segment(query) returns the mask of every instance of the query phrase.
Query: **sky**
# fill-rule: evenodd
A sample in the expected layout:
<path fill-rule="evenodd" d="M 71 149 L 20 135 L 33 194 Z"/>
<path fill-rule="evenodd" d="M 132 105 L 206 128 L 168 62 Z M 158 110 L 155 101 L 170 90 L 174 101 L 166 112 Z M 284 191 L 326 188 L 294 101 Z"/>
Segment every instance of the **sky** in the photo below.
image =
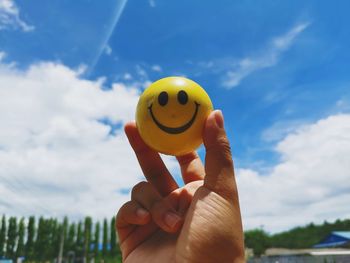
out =
<path fill-rule="evenodd" d="M 144 178 L 123 131 L 124 123 L 134 118 L 138 97 L 151 82 L 166 76 L 185 76 L 199 83 L 211 97 L 214 107 L 223 111 L 228 136 L 232 146 L 243 219 L 244 229 L 262 228 L 272 233 L 307 224 L 349 218 L 350 188 L 350 65 L 350 18 L 348 14 L 350 2 L 343 0 L 332 3 L 328 1 L 267 1 L 139 0 L 78 0 L 74 1 L 50 0 L 0 0 L 0 214 L 23 216 L 36 215 L 60 217 L 67 215 L 75 221 L 89 215 L 97 219 L 112 216 L 130 197 L 130 189 Z M 162 156 L 176 179 L 180 183 L 179 167 L 172 156 Z M 202 146 L 198 152 L 203 159 L 205 152 Z"/>

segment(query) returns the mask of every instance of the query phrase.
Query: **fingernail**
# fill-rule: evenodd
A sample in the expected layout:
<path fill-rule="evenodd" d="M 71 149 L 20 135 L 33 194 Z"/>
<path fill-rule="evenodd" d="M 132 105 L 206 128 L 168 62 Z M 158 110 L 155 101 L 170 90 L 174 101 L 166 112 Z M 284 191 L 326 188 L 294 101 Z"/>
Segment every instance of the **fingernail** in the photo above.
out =
<path fill-rule="evenodd" d="M 221 110 L 215 110 L 215 119 L 216 123 L 219 128 L 223 128 L 224 124 L 224 122 L 223 115 Z"/>
<path fill-rule="evenodd" d="M 142 208 L 137 208 L 136 213 L 137 216 L 141 218 L 144 218 L 149 215 L 149 212 L 146 210 Z"/>
<path fill-rule="evenodd" d="M 165 215 L 164 220 L 167 226 L 172 229 L 181 221 L 181 218 L 179 216 L 172 212 L 167 212 Z"/>

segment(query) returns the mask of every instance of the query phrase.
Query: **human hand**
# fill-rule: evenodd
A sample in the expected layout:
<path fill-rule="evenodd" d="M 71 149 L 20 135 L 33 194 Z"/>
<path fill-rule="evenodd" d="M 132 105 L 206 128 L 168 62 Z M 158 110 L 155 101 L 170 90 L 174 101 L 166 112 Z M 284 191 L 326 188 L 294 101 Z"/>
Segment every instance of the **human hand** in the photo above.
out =
<path fill-rule="evenodd" d="M 131 145 L 134 150 L 147 181 L 139 183 L 133 188 L 130 201 L 124 204 L 118 212 L 116 220 L 116 226 L 124 262 L 153 262 L 201 262 L 219 263 L 232 262 L 244 262 L 244 247 L 243 234 L 237 189 L 235 181 L 233 165 L 229 143 L 224 129 L 222 113 L 214 110 L 208 117 L 203 132 L 204 145 L 206 149 L 205 167 L 195 152 L 182 156 L 177 157 L 180 167 L 185 186 L 179 188 L 158 154 L 147 146 L 141 138 L 134 123 L 128 123 L 124 128 Z"/>

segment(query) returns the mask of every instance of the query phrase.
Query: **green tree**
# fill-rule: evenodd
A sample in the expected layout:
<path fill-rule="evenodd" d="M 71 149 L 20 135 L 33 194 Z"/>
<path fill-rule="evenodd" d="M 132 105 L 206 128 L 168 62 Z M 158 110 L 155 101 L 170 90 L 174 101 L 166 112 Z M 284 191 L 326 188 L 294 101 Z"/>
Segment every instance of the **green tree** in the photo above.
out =
<path fill-rule="evenodd" d="M 6 228 L 6 218 L 4 214 L 2 217 L 2 220 L 0 232 L 0 257 L 4 257 L 5 255 L 6 236 L 7 233 Z"/>
<path fill-rule="evenodd" d="M 60 223 L 56 220 L 58 219 L 53 219 L 49 221 L 49 230 L 48 230 L 50 234 L 49 233 L 50 239 L 50 252 L 48 256 L 48 259 L 52 259 L 53 258 L 58 257 L 60 247 L 61 237 L 63 230 L 63 224 Z"/>
<path fill-rule="evenodd" d="M 38 227 L 37 238 L 35 244 L 35 259 L 38 261 L 45 261 L 48 257 L 49 252 L 50 254 L 50 238 L 49 227 L 50 221 L 45 219 L 42 217 L 40 217 Z"/>
<path fill-rule="evenodd" d="M 246 247 L 254 249 L 253 250 L 253 252 L 255 256 L 261 256 L 269 246 L 269 238 L 268 234 L 264 231 L 260 229 L 256 229 L 254 230 L 246 231 L 245 234 L 245 243 Z"/>
<path fill-rule="evenodd" d="M 76 241 L 76 227 L 75 223 L 71 223 L 69 227 L 67 241 L 65 246 L 66 246 L 65 252 L 67 253 L 71 251 L 76 251 L 75 245 Z"/>
<path fill-rule="evenodd" d="M 108 224 L 107 219 L 104 219 L 103 224 L 103 241 L 102 254 L 103 258 L 106 258 L 108 251 Z"/>
<path fill-rule="evenodd" d="M 25 255 L 25 246 L 24 242 L 25 234 L 25 227 L 24 218 L 21 218 L 20 222 L 19 223 L 18 236 L 18 240 L 16 252 L 16 257 L 24 257 Z"/>
<path fill-rule="evenodd" d="M 83 227 L 82 222 L 79 222 L 78 225 L 77 236 L 75 249 L 76 253 L 77 256 L 82 257 L 84 256 L 83 251 L 84 240 L 83 231 Z"/>
<path fill-rule="evenodd" d="M 91 244 L 91 239 L 92 225 L 92 221 L 91 217 L 86 217 L 84 223 L 84 255 L 86 259 L 87 262 L 89 262 L 89 257 L 91 250 L 90 246 Z"/>
<path fill-rule="evenodd" d="M 29 261 L 30 260 L 34 259 L 34 249 L 35 231 L 35 217 L 33 216 L 32 215 L 29 219 L 27 230 L 27 240 L 25 248 L 26 252 L 26 257 Z"/>
<path fill-rule="evenodd" d="M 65 215 L 62 225 L 62 228 L 60 232 L 59 249 L 59 256 L 61 260 L 63 256 L 68 250 L 68 228 L 69 222 L 68 224 L 68 219 Z"/>
<path fill-rule="evenodd" d="M 15 260 L 15 247 L 17 239 L 17 220 L 15 217 L 11 217 L 9 220 L 9 224 L 7 236 L 8 237 L 6 249 L 6 255 L 7 257 L 12 259 Z"/>
<path fill-rule="evenodd" d="M 110 244 L 111 248 L 110 252 L 111 256 L 115 256 L 119 254 L 119 250 L 117 244 L 116 230 L 115 225 L 115 218 L 114 216 L 111 220 L 110 229 Z"/>
<path fill-rule="evenodd" d="M 100 233 L 100 223 L 98 222 L 97 221 L 95 225 L 94 242 L 94 253 L 96 259 L 99 255 L 99 249 Z"/>

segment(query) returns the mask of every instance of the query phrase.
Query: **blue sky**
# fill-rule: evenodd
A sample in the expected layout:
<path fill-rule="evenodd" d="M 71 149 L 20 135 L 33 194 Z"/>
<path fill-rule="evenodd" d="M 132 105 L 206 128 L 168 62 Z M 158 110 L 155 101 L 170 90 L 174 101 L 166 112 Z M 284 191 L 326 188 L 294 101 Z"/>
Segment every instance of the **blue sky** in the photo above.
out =
<path fill-rule="evenodd" d="M 102 90 L 115 90 L 114 85 L 118 83 L 126 88 L 121 93 L 140 92 L 148 83 L 163 77 L 173 75 L 184 75 L 198 82 L 206 89 L 212 100 L 215 108 L 223 110 L 227 131 L 232 144 L 236 166 L 240 177 L 246 172 L 256 174 L 258 179 L 264 177 L 271 179 L 278 168 L 289 161 L 291 148 L 282 148 L 295 136 L 301 137 L 316 126 L 340 116 L 347 117 L 350 110 L 350 51 L 350 18 L 348 14 L 350 3 L 344 0 L 331 4 L 327 1 L 208 1 L 112 0 L 100 1 L 87 0 L 67 1 L 48 1 L 0 0 L 0 48 L 1 60 L 8 70 L 4 76 L 14 70 L 30 75 L 30 69 L 42 63 L 52 63 L 56 66 L 61 65 L 67 71 L 79 71 L 77 78 L 100 86 Z M 268 230 L 275 231 L 311 221 L 330 220 L 349 215 L 339 212 L 321 217 L 317 212 L 296 221 L 287 221 L 283 224 L 268 224 L 269 215 L 265 214 L 259 221 L 249 220 L 248 228 L 266 225 Z M 96 115 L 105 127 L 114 126 L 109 136 L 118 136 L 121 125 L 127 118 L 122 116 L 113 118 L 105 112 Z M 343 134 L 343 129 L 335 124 L 336 131 L 327 133 L 326 139 L 336 132 Z M 349 177 L 345 160 L 341 174 Z M 122 186 L 124 195 L 131 186 L 129 182 Z M 336 149 L 334 160 L 339 161 L 339 155 L 343 150 Z M 244 214 L 251 218 L 255 214 L 248 209 Z M 129 120 L 133 116 L 132 109 L 126 109 Z M 327 194 L 321 191 L 321 197 L 326 198 Z M 336 119 L 341 125 L 347 122 Z"/>

